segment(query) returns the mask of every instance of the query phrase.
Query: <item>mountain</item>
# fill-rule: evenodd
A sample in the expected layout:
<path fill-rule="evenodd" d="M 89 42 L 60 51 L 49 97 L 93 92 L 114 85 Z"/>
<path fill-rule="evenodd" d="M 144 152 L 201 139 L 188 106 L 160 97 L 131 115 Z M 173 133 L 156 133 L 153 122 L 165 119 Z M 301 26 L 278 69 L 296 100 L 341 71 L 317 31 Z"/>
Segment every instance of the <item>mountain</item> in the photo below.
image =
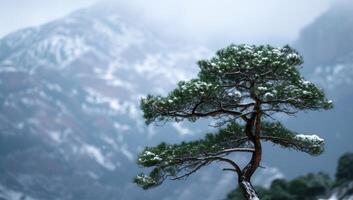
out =
<path fill-rule="evenodd" d="M 353 182 L 348 182 L 350 183 L 345 183 L 345 184 L 335 188 L 332 190 L 330 195 L 327 200 L 352 200 L 353 198 Z"/>
<path fill-rule="evenodd" d="M 230 174 L 225 174 L 210 168 L 201 171 L 198 177 L 191 177 L 188 181 L 172 182 L 150 191 L 144 191 L 132 183 L 133 177 L 140 172 L 135 162 L 136 155 L 147 145 L 154 145 L 164 141 L 171 143 L 203 137 L 199 133 L 210 130 L 205 122 L 201 122 L 204 126 L 192 126 L 187 123 L 172 123 L 161 127 L 145 126 L 138 104 L 141 97 L 149 93 L 164 94 L 174 87 L 178 81 L 190 79 L 197 73 L 196 61 L 210 56 L 211 52 L 208 48 L 166 38 L 160 35 L 156 29 L 147 25 L 138 14 L 118 4 L 102 3 L 89 8 L 78 10 L 65 17 L 37 27 L 31 27 L 11 33 L 0 40 L 0 199 L 13 200 L 118 200 L 161 199 L 170 200 L 179 199 L 188 200 L 200 198 L 213 200 L 223 195 L 235 185 L 235 178 Z M 258 179 L 258 183 L 267 182 L 281 175 L 277 168 L 268 168 L 257 176 L 266 176 L 266 180 Z"/>
<path fill-rule="evenodd" d="M 300 38 L 296 41 L 295 45 L 300 52 L 304 55 L 305 65 L 304 69 L 309 73 L 322 85 L 328 90 L 336 95 L 346 95 L 352 91 L 350 88 L 353 83 L 353 35 L 351 34 L 353 31 L 353 2 L 346 0 L 340 0 L 335 4 L 326 12 L 319 17 L 311 24 L 302 30 Z M 346 90 L 343 92 L 338 90 Z"/>
<path fill-rule="evenodd" d="M 282 117 L 283 122 L 290 128 L 299 132 L 310 133 L 316 133 L 325 139 L 325 152 L 320 156 L 313 158 L 303 155 L 297 156 L 294 152 L 267 150 L 266 154 L 275 154 L 277 158 L 272 160 L 272 164 L 279 168 L 288 178 L 293 178 L 301 174 L 311 172 L 317 172 L 322 170 L 332 175 L 335 170 L 335 162 L 338 157 L 345 152 L 352 150 L 351 142 L 353 139 L 352 129 L 353 109 L 352 103 L 353 93 L 353 45 L 352 41 L 353 25 L 353 5 L 352 1 L 344 0 L 335 1 L 331 7 L 302 30 L 297 40 L 293 43 L 293 47 L 297 49 L 304 57 L 304 64 L 302 70 L 304 76 L 324 89 L 329 98 L 333 100 L 334 106 L 333 110 L 322 112 L 316 112 L 300 113 L 294 118 Z M 287 159 L 292 156 L 296 159 Z M 286 160 L 286 162 L 281 162 L 281 160 Z"/>
<path fill-rule="evenodd" d="M 164 93 L 176 84 L 178 80 L 190 78 L 194 72 L 188 67 L 195 64 L 197 59 L 208 55 L 208 50 L 202 47 L 170 45 L 168 41 L 161 41 L 153 32 L 149 32 L 138 20 L 133 23 L 133 17 L 127 16 L 126 11 L 114 6 L 102 5 L 74 12 L 68 16 L 38 27 L 24 29 L 11 34 L 0 40 L 0 156 L 0 199 L 140 199 L 143 194 L 148 199 L 161 199 L 170 195 L 165 192 L 144 193 L 132 183 L 133 176 L 139 173 L 135 163 L 135 156 L 146 144 L 154 144 L 162 140 L 173 142 L 188 138 L 189 129 L 180 124 L 175 124 L 164 128 L 158 133 L 154 127 L 145 128 L 138 105 L 140 97 L 150 93 Z"/>
<path fill-rule="evenodd" d="M 322 172 L 316 173 L 310 173 L 295 178 L 291 180 L 281 179 L 273 180 L 269 188 L 265 188 L 260 186 L 257 187 L 257 191 L 263 200 L 334 200 L 349 200 L 353 199 L 353 168 L 349 167 L 353 165 L 353 153 L 344 153 L 339 159 L 337 165 L 337 169 L 334 180 L 327 174 Z M 236 189 L 229 193 L 225 199 L 226 200 L 242 200 L 244 199 L 239 189 Z"/>

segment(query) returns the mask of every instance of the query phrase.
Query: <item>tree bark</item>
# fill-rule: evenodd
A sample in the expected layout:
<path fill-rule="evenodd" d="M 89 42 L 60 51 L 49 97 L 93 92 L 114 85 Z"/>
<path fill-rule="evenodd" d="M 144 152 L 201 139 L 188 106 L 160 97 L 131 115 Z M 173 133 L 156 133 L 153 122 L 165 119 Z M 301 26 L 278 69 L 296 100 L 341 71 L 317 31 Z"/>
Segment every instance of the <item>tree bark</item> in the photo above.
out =
<path fill-rule="evenodd" d="M 256 112 L 251 118 L 246 127 L 245 132 L 254 145 L 255 150 L 252 155 L 251 159 L 247 165 L 244 168 L 241 173 L 241 176 L 239 176 L 238 181 L 239 186 L 242 192 L 244 197 L 248 200 L 258 200 L 260 199 L 250 181 L 250 180 L 252 176 L 256 170 L 260 165 L 262 154 L 262 147 L 260 139 L 261 119 L 261 115 L 260 106 L 257 102 L 254 109 Z"/>
<path fill-rule="evenodd" d="M 260 199 L 254 188 L 251 183 L 248 179 L 244 177 L 240 177 L 239 179 L 238 177 L 238 184 L 241 191 L 244 197 L 248 200 L 260 200 Z"/>

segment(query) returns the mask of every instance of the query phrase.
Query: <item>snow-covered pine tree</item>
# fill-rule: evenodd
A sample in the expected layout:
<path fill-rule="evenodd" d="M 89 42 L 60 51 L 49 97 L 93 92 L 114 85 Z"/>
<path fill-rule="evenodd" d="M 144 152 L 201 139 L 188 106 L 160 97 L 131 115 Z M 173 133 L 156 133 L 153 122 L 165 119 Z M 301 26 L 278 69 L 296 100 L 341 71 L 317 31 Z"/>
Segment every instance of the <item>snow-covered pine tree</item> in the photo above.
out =
<path fill-rule="evenodd" d="M 141 105 L 146 123 L 163 122 L 188 120 L 194 122 L 201 118 L 211 117 L 217 120 L 220 128 L 217 134 L 208 134 L 202 140 L 172 144 L 163 143 L 155 147 L 147 147 L 138 157 L 137 161 L 140 166 L 152 168 L 149 174 L 140 174 L 135 177 L 135 183 L 146 189 L 159 185 L 168 178 L 176 180 L 185 178 L 202 168 L 216 161 L 220 161 L 229 164 L 229 168 L 223 169 L 235 172 L 238 179 L 238 184 L 243 194 L 246 199 L 259 199 L 259 198 L 251 183 L 251 177 L 260 165 L 262 154 L 261 142 L 271 142 L 283 147 L 305 152 L 312 155 L 319 155 L 323 150 L 324 140 L 315 135 L 303 135 L 287 129 L 280 123 L 273 119 L 273 114 L 278 113 L 293 115 L 302 110 L 319 110 L 332 108 L 332 102 L 326 99 L 324 92 L 312 83 L 304 79 L 300 74 L 298 68 L 303 62 L 302 58 L 295 50 L 288 46 L 277 48 L 271 46 L 231 45 L 218 51 L 214 57 L 209 60 L 202 60 L 198 62 L 200 70 L 197 78 L 186 82 L 182 81 L 178 83 L 178 87 L 165 96 L 157 96 L 149 95 L 141 100 Z M 229 155 L 238 152 L 251 153 L 251 158 L 244 168 L 240 168 L 236 161 L 232 160 Z"/>

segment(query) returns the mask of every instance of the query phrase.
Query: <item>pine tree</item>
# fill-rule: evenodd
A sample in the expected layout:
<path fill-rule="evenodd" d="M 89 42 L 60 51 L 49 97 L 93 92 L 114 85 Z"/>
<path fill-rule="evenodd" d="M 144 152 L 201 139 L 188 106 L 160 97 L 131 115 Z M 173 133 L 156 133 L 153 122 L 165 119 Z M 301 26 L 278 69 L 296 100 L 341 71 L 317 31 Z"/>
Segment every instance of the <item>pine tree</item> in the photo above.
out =
<path fill-rule="evenodd" d="M 163 143 L 155 147 L 147 147 L 138 157 L 137 164 L 152 169 L 149 174 L 139 174 L 134 181 L 143 188 L 147 189 L 161 184 L 167 179 L 176 180 L 185 178 L 202 168 L 216 162 L 228 163 L 229 167 L 224 169 L 233 172 L 237 175 L 239 188 L 246 199 L 260 199 L 251 183 L 251 177 L 260 165 L 262 154 L 262 142 L 271 142 L 279 146 L 305 152 L 312 155 L 318 155 L 323 152 L 324 140 L 315 135 L 309 135 L 299 134 L 286 128 L 279 122 L 274 119 L 274 114 L 281 113 L 293 115 L 302 110 L 320 110 L 332 108 L 332 102 L 326 99 L 324 92 L 312 83 L 304 79 L 299 72 L 299 68 L 303 62 L 302 57 L 295 50 L 288 46 L 277 48 L 271 46 L 237 45 L 231 45 L 218 51 L 214 57 L 208 60 L 202 60 L 198 62 L 200 70 L 196 79 L 179 82 L 177 87 L 166 96 L 159 96 L 149 95 L 141 100 L 141 108 L 144 114 L 146 124 L 161 122 L 179 122 L 183 120 L 194 122 L 202 118 L 211 118 L 216 119 L 220 130 L 215 134 L 207 134 L 204 139 L 178 144 L 169 144 Z M 232 160 L 229 155 L 237 152 L 251 153 L 251 158 L 244 168 L 240 168 L 236 161 Z"/>
<path fill-rule="evenodd" d="M 346 182 L 350 182 L 353 181 L 353 153 L 345 153 L 339 158 L 338 163 L 338 164 L 335 176 L 336 178 L 336 184 L 339 185 Z"/>

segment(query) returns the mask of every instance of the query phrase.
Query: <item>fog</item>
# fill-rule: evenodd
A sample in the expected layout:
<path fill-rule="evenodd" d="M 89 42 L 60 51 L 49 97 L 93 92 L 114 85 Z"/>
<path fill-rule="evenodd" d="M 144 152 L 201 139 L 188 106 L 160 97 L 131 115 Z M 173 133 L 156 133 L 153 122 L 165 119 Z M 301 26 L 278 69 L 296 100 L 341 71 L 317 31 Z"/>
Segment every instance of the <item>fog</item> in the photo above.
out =
<path fill-rule="evenodd" d="M 154 26 L 166 35 L 176 38 L 208 45 L 219 43 L 223 44 L 226 41 L 258 43 L 288 43 L 296 39 L 301 29 L 312 21 L 329 7 L 333 0 L 298 0 L 294 1 L 286 0 L 270 0 L 266 1 L 258 0 L 243 1 L 239 0 L 222 0 L 218 1 L 210 0 L 195 0 L 191 1 L 183 0 L 172 0 L 168 1 L 160 0 L 142 1 L 144 0 L 114 1 L 109 1 L 132 11 L 138 15 L 142 16 L 147 22 Z M 93 6 L 100 1 L 94 0 L 57 0 L 53 1 L 39 0 L 24 1 L 22 0 L 0 0 L 0 37 L 18 29 L 30 26 L 36 26 L 57 18 L 62 17 L 75 10 L 84 7 Z"/>
<path fill-rule="evenodd" d="M 135 162 L 145 146 L 154 146 L 162 142 L 173 144 L 203 138 L 205 133 L 217 133 L 214 119 L 201 120 L 196 123 L 186 121 L 146 125 L 139 105 L 141 98 L 151 94 L 168 94 L 179 82 L 195 78 L 199 69 L 196 64 L 197 60 L 210 58 L 216 50 L 232 43 L 267 44 L 278 46 L 289 44 L 303 56 L 304 64 L 299 67 L 304 77 L 325 90 L 328 98 L 334 102 L 334 109 L 323 112 L 299 112 L 295 117 L 284 115 L 272 115 L 290 129 L 299 133 L 317 135 L 325 139 L 325 151 L 321 156 L 313 157 L 305 153 L 283 149 L 264 141 L 261 166 L 252 179 L 254 185 L 269 187 L 274 179 L 283 178 L 289 180 L 305 174 L 322 171 L 334 177 L 338 159 L 343 153 L 351 151 L 353 109 L 352 105 L 353 91 L 353 5 L 351 0 L 344 0 L 347 4 L 338 3 L 342 0 L 220 0 L 127 0 L 123 1 L 75 0 L 0 0 L 0 83 L 0 199 L 13 200 L 35 200 L 50 199 L 73 200 L 138 200 L 142 199 L 149 200 L 161 199 L 168 200 L 223 199 L 237 184 L 234 174 L 222 172 L 223 165 L 207 166 L 186 181 L 168 181 L 156 189 L 144 191 L 131 181 L 142 169 Z M 232 159 L 244 166 L 250 155 L 244 156 L 236 154 Z M 326 194 L 332 192 L 330 187 Z"/>

